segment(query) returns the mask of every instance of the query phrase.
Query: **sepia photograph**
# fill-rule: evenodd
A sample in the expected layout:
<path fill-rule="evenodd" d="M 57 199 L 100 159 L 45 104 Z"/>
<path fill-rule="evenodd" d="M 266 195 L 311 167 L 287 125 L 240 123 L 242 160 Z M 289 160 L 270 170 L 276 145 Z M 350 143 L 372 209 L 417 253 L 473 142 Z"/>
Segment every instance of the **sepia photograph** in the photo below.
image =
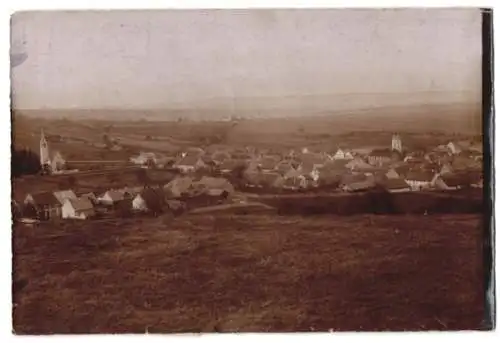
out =
<path fill-rule="evenodd" d="M 492 103 L 491 10 L 472 8 L 316 8 L 23 11 L 14 13 L 10 21 L 12 271 L 12 330 L 15 335 L 157 333 L 426 331 L 491 330 L 495 328 L 492 256 Z"/>

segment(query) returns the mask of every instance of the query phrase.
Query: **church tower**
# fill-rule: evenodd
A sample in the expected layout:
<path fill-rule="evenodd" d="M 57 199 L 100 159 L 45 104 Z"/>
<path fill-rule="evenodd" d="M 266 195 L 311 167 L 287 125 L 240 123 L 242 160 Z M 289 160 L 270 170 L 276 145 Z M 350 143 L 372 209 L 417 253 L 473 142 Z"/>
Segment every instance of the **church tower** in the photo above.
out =
<path fill-rule="evenodd" d="M 40 163 L 42 167 L 42 168 L 46 165 L 50 166 L 49 148 L 48 145 L 43 129 L 41 130 L 40 147 Z"/>
<path fill-rule="evenodd" d="M 401 137 L 398 135 L 400 134 L 393 134 L 392 141 L 392 149 L 393 151 L 397 151 L 401 153 L 402 153 L 402 144 Z"/>

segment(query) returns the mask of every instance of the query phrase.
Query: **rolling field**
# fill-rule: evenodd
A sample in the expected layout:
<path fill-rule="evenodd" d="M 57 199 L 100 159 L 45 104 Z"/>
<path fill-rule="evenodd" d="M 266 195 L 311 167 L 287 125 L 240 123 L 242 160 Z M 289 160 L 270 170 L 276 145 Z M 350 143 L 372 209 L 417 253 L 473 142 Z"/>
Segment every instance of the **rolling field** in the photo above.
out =
<path fill-rule="evenodd" d="M 22 334 L 59 333 L 164 332 L 265 331 L 385 330 L 443 330 L 484 328 L 482 321 L 484 311 L 483 290 L 482 221 L 480 215 L 392 216 L 361 215 L 356 217 L 251 215 L 241 216 L 198 214 L 174 218 L 138 218 L 110 221 L 46 224 L 34 228 L 14 226 L 13 320 L 15 333 Z"/>
<path fill-rule="evenodd" d="M 340 146 L 354 148 L 370 146 L 388 146 L 393 132 L 401 133 L 406 147 L 432 146 L 475 136 L 480 136 L 482 131 L 480 106 L 476 104 L 446 104 L 448 105 L 392 106 L 353 110 L 288 112 L 270 111 L 267 118 L 254 118 L 237 122 L 203 121 L 175 121 L 176 115 L 189 117 L 189 113 L 170 111 L 83 110 L 67 111 L 50 110 L 30 111 L 16 111 L 13 130 L 16 146 L 26 146 L 38 152 L 40 131 L 43 126 L 48 135 L 63 135 L 65 142 L 49 143 L 55 150 L 59 150 L 69 160 L 79 160 L 83 158 L 120 159 L 128 160 L 131 154 L 144 150 L 168 153 L 191 146 L 202 147 L 219 144 L 231 147 L 251 145 L 257 147 L 289 149 L 307 147 L 320 150 L 331 151 Z M 121 152 L 95 148 L 94 143 L 102 143 L 105 134 L 114 139 L 118 139 L 124 148 Z M 199 112 L 200 119 L 215 119 L 213 111 L 208 110 Z M 276 114 L 291 114 L 286 118 L 272 116 Z M 214 113 L 232 114 L 221 110 Z M 242 112 L 251 116 L 253 111 Z"/>

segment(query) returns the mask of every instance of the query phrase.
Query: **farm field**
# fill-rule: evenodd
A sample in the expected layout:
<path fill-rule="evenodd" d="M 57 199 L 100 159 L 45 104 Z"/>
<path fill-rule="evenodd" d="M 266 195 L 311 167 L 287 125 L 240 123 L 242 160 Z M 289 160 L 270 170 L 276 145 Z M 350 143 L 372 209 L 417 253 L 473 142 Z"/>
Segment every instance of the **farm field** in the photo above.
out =
<path fill-rule="evenodd" d="M 388 330 L 428 330 L 481 329 L 484 310 L 483 287 L 482 215 L 396 215 L 322 216 L 234 215 L 220 213 L 153 218 L 135 218 L 107 221 L 41 224 L 37 227 L 15 226 L 13 230 L 14 267 L 13 308 L 14 331 L 20 334 L 64 333 L 161 332 L 265 331 Z"/>
<path fill-rule="evenodd" d="M 353 148 L 387 146 L 393 132 L 400 132 L 404 137 L 405 145 L 409 147 L 432 146 L 466 138 L 472 135 L 480 137 L 482 130 L 479 104 L 450 104 L 440 105 L 369 108 L 364 110 L 350 111 L 346 110 L 333 113 L 325 112 L 306 112 L 303 117 L 275 118 L 254 118 L 237 122 L 197 121 L 174 121 L 178 112 L 160 111 L 110 111 L 102 110 L 74 111 L 41 110 L 35 111 L 19 111 L 15 113 L 13 122 L 14 146 L 26 146 L 37 152 L 39 145 L 39 137 L 42 127 L 49 136 L 64 133 L 65 142 L 49 142 L 68 160 L 95 159 L 120 159 L 127 160 L 131 155 L 143 150 L 149 150 L 169 154 L 190 146 L 206 148 L 210 146 L 243 147 L 249 145 L 261 148 L 287 149 L 307 146 L 312 149 L 331 151 L 340 146 Z M 96 147 L 95 144 L 103 143 L 103 135 L 118 140 L 123 147 L 120 152 Z M 200 118 L 213 119 L 213 110 L 200 110 Z M 420 118 L 418 122 L 412 119 L 416 117 Z"/>

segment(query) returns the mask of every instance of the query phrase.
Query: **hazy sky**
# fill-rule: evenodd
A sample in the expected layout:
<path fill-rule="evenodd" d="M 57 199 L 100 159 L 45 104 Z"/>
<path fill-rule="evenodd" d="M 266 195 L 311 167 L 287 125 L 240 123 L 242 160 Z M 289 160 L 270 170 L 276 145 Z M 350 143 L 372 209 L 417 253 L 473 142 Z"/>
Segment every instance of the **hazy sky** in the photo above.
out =
<path fill-rule="evenodd" d="M 171 105 L 197 103 L 209 98 L 264 96 L 288 96 L 296 94 L 320 94 L 390 92 L 427 92 L 431 91 L 468 92 L 470 97 L 479 99 L 481 80 L 481 17 L 478 9 L 414 9 L 406 10 L 225 10 L 114 12 L 30 12 L 18 13 L 12 17 L 12 48 L 15 53 L 27 53 L 27 59 L 12 70 L 14 108 L 167 107 Z"/>

